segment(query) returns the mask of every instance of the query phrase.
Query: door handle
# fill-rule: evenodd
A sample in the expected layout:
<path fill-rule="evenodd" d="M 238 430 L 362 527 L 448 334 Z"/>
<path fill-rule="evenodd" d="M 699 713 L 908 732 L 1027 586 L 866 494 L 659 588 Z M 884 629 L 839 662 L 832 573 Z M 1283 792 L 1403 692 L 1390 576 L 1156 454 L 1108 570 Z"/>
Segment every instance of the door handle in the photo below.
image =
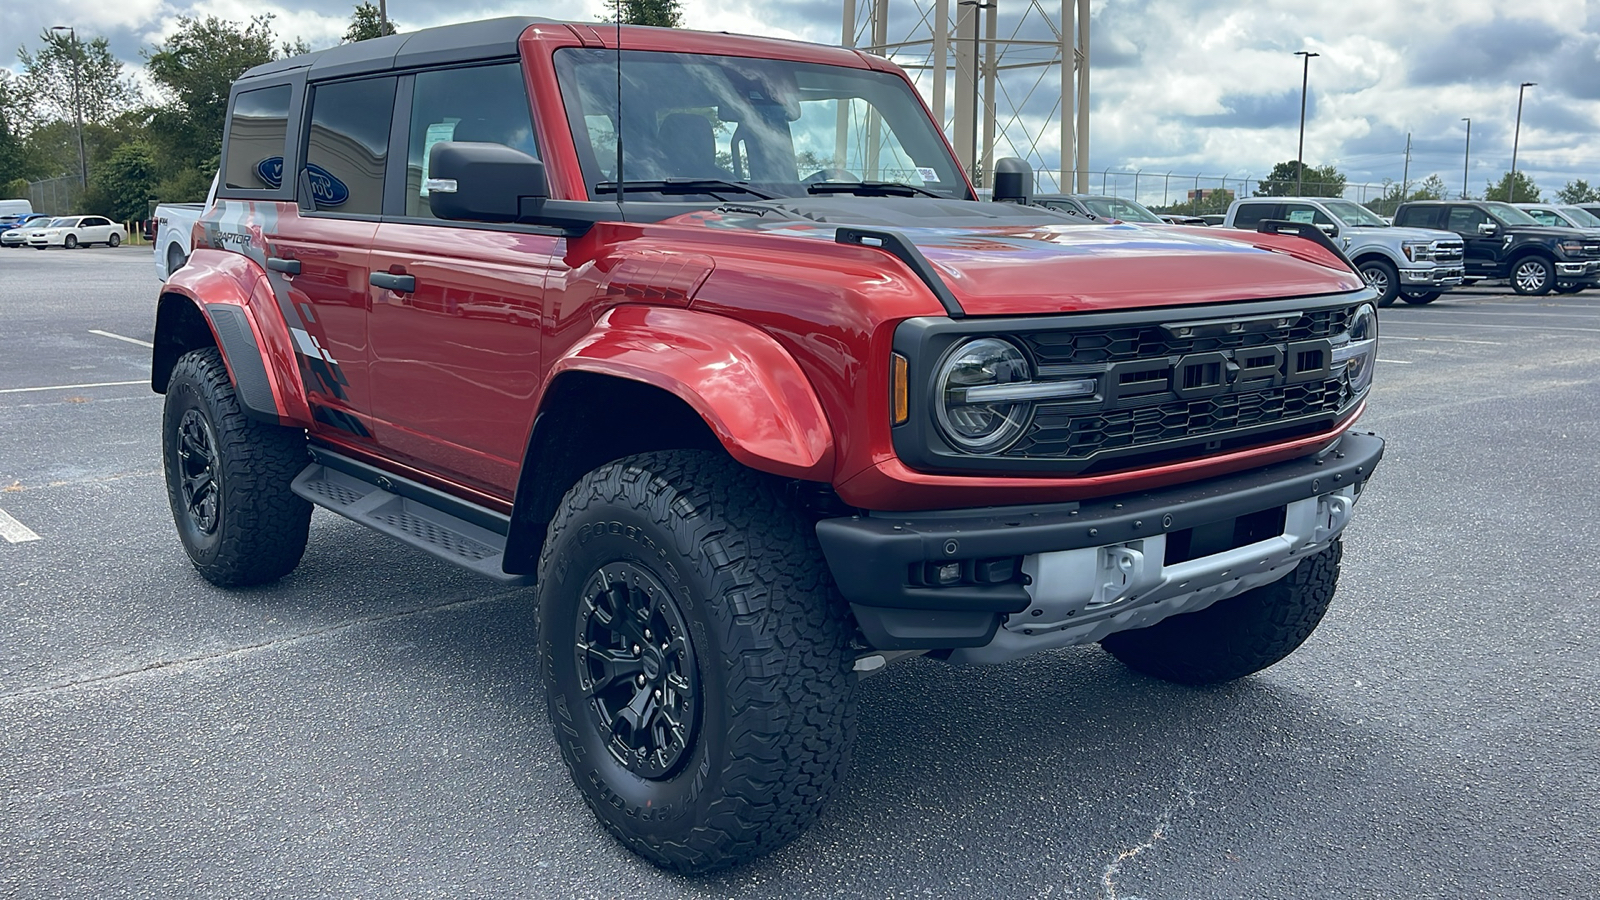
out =
<path fill-rule="evenodd" d="M 301 262 L 296 259 L 273 257 L 267 257 L 266 264 L 268 269 L 290 275 L 301 275 Z"/>
<path fill-rule="evenodd" d="M 394 274 L 383 272 L 374 272 L 369 275 L 369 283 L 373 286 L 384 288 L 399 293 L 414 293 L 416 288 L 416 280 L 414 275 Z"/>

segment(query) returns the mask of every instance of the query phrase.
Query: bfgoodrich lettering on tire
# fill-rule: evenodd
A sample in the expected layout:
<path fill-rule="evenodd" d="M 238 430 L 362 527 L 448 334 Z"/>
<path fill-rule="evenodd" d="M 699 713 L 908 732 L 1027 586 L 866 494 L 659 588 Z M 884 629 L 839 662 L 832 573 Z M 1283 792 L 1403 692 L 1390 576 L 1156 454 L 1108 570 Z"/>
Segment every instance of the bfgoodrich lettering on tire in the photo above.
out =
<path fill-rule="evenodd" d="M 243 412 L 218 349 L 210 348 L 189 352 L 176 362 L 167 386 L 163 425 L 163 460 L 170 502 L 179 535 L 194 566 L 208 581 L 227 588 L 272 582 L 297 566 L 307 544 L 311 505 L 291 492 L 290 483 L 307 462 L 305 432 L 249 419 Z"/>
<path fill-rule="evenodd" d="M 568 492 L 550 527 L 539 564 L 538 625 L 552 720 L 560 750 L 585 801 L 620 842 L 658 865 L 684 872 L 709 871 L 743 862 L 788 843 L 814 821 L 847 768 L 854 735 L 857 676 L 852 672 L 847 611 L 827 572 L 810 523 L 783 503 L 768 479 L 712 452 L 676 451 L 638 455 L 592 471 Z"/>
<path fill-rule="evenodd" d="M 1301 561 L 1288 577 L 1215 604 L 1197 612 L 1174 616 L 1150 627 L 1114 634 L 1101 641 L 1102 647 L 1130 668 L 1155 677 L 1186 684 L 1218 683 L 1243 677 L 1281 661 L 1305 641 L 1326 613 L 1337 583 L 1342 543 L 1337 541 L 1327 549 Z"/>

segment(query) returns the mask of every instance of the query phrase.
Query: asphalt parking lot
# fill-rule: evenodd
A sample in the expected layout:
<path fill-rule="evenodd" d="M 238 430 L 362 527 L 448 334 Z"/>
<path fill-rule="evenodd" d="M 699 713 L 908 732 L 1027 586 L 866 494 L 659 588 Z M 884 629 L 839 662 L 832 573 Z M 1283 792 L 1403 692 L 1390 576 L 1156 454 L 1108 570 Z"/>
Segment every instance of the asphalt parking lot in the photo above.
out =
<path fill-rule="evenodd" d="M 1348 533 L 1342 583 L 1329 616 L 1301 651 L 1270 670 L 1222 689 L 1188 690 L 1135 675 L 1095 648 L 1052 653 L 993 669 L 911 660 L 865 682 L 855 769 L 818 826 L 792 845 L 745 869 L 702 880 L 668 876 L 620 849 L 585 810 L 555 752 L 536 675 L 527 592 L 490 585 L 319 510 L 304 563 L 277 586 L 227 593 L 192 571 L 173 531 L 158 460 L 160 401 L 146 383 L 156 284 L 146 249 L 0 252 L 0 782 L 0 895 L 11 897 L 619 897 L 1542 898 L 1595 896 L 1600 882 L 1600 506 L 1586 496 L 1600 475 L 1600 292 L 1526 299 L 1478 289 L 1383 311 L 1378 388 L 1362 426 L 1388 438 L 1389 452 Z"/>

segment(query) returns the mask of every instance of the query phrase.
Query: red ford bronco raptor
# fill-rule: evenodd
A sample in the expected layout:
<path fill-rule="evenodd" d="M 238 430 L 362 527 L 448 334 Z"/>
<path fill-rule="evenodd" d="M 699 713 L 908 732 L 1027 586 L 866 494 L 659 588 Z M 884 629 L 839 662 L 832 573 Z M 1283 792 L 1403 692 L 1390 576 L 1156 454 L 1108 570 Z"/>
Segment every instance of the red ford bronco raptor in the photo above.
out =
<path fill-rule="evenodd" d="M 532 584 L 550 716 L 564 761 L 593 812 L 628 847 L 669 869 L 704 872 L 781 847 L 812 823 L 849 765 L 859 679 L 903 655 L 926 654 L 955 663 L 1001 663 L 1041 651 L 1096 643 L 1135 670 L 1186 684 L 1236 679 L 1281 660 L 1309 636 L 1334 594 L 1344 528 L 1383 451 L 1381 439 L 1351 431 L 1372 386 L 1378 329 L 1373 292 L 1318 230 L 1280 221 L 1249 231 L 1093 224 L 1027 203 L 1032 174 L 1017 160 L 997 166 L 997 202 L 981 202 L 903 71 L 858 51 L 718 34 L 503 18 L 364 41 L 253 68 L 233 85 L 216 199 L 194 228 L 192 258 L 160 290 L 151 384 L 165 395 L 163 459 L 178 535 L 199 573 L 222 587 L 273 582 L 301 561 L 315 504 L 503 583 Z"/>

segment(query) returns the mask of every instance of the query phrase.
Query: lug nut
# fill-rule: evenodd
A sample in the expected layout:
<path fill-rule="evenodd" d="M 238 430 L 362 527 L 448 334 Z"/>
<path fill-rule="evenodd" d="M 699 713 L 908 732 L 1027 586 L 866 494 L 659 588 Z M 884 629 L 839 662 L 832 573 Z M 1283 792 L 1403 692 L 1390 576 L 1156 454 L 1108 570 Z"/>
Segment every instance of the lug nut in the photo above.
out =
<path fill-rule="evenodd" d="M 643 632 L 643 637 L 647 640 L 652 639 L 652 633 L 650 629 L 646 628 Z"/>
<path fill-rule="evenodd" d="M 642 674 L 637 676 L 636 681 L 637 685 L 642 688 L 646 685 L 647 681 L 646 676 Z"/>

